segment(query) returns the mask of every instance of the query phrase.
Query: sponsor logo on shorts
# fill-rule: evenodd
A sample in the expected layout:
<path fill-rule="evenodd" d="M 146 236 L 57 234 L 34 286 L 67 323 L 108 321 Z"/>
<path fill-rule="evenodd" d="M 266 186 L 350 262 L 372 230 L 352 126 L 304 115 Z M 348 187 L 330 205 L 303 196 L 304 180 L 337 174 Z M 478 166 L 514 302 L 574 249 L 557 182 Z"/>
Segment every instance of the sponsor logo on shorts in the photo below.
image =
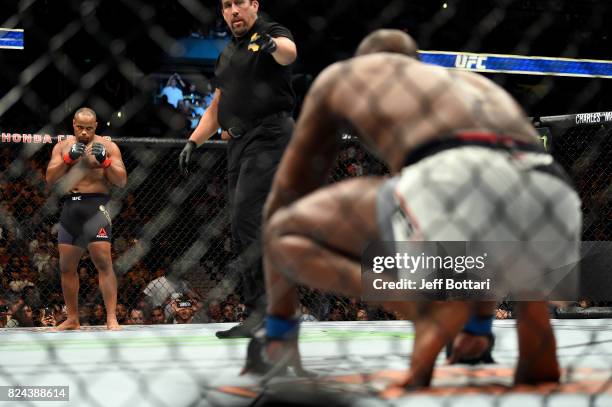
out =
<path fill-rule="evenodd" d="M 103 238 L 108 239 L 108 236 L 103 226 L 99 231 L 97 235 L 95 236 L 98 238 Z"/>
<path fill-rule="evenodd" d="M 70 198 L 74 201 L 81 201 L 82 197 L 80 196 L 73 196 Z"/>
<path fill-rule="evenodd" d="M 100 205 L 99 208 L 99 210 L 103 213 L 107 220 L 108 220 L 109 224 L 112 224 L 112 221 L 109 213 L 106 209 L 104 205 Z"/>

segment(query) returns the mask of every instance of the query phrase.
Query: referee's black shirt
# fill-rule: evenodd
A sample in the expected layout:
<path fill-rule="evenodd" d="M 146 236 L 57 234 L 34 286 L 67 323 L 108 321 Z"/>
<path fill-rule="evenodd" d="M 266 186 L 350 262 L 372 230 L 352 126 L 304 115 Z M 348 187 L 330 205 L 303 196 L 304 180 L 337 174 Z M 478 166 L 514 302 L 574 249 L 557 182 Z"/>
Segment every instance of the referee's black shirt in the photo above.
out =
<path fill-rule="evenodd" d="M 293 41 L 292 35 L 288 29 L 276 23 L 263 21 L 258 17 L 253 26 L 246 34 L 239 38 L 233 37 L 218 58 L 215 70 L 217 84 L 221 92 L 218 108 L 218 120 L 221 127 L 225 129 L 236 126 L 247 128 L 257 120 L 276 113 L 285 112 L 291 113 L 294 107 L 295 95 L 291 85 L 291 78 L 292 72 L 291 65 L 283 66 L 277 63 L 271 54 L 260 52 L 253 47 L 249 48 L 249 43 L 253 35 L 257 33 L 266 33 L 273 37 L 287 37 Z"/>

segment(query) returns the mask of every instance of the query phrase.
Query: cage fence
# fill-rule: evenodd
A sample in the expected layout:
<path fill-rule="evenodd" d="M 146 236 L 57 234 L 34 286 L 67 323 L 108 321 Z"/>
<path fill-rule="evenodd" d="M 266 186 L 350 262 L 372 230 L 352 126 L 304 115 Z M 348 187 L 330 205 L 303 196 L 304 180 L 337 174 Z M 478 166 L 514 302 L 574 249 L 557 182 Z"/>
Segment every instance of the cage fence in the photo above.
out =
<path fill-rule="evenodd" d="M 232 249 L 227 191 L 226 144 L 217 139 L 198 149 L 196 170 L 187 179 L 177 170 L 178 153 L 197 118 L 189 108 L 171 109 L 153 103 L 168 75 L 152 72 L 153 66 L 168 55 L 181 58 L 185 50 L 176 37 L 194 31 L 220 37 L 218 2 L 183 0 L 153 5 L 138 1 L 64 1 L 60 13 L 57 4 L 41 0 L 11 1 L 0 20 L 4 28 L 26 30 L 26 48 L 37 51 L 23 56 L 10 55 L 15 63 L 0 63 L 0 126 L 2 147 L 0 151 L 0 229 L 0 299 L 14 309 L 13 319 L 23 327 L 38 325 L 47 307 L 61 320 L 63 302 L 55 236 L 62 196 L 45 184 L 44 172 L 58 133 L 69 132 L 71 116 L 80 105 L 90 105 L 101 117 L 101 133 L 110 136 L 120 146 L 128 173 L 126 188 L 114 190 L 109 205 L 114 227 L 113 259 L 118 281 L 120 323 L 129 323 L 132 310 L 142 310 L 144 323 L 151 323 L 154 312 L 161 312 L 165 321 L 173 317 L 167 301 L 187 295 L 197 303 L 193 323 L 237 322 L 245 318 L 238 271 L 230 266 L 238 255 Z M 381 7 L 362 1 L 369 19 L 350 1 L 335 1 L 332 6 L 322 7 L 324 2 L 313 2 L 312 7 L 322 6 L 317 14 L 292 16 L 300 1 L 262 2 L 262 9 L 286 25 L 307 28 L 297 36 L 306 68 L 320 68 L 312 57 L 320 53 L 332 60 L 347 57 L 358 40 L 337 22 L 352 19 L 362 32 L 389 25 L 416 29 L 423 49 L 445 42 L 450 49 L 473 50 L 495 48 L 489 44 L 501 41 L 508 53 L 529 55 L 540 53 L 563 28 L 556 16 L 574 13 L 582 24 L 563 34 L 564 41 L 556 41 L 551 52 L 560 57 L 574 57 L 605 23 L 609 10 L 599 1 L 585 5 L 551 2 L 544 8 L 532 1 L 490 1 L 483 8 L 467 10 L 465 2 L 449 1 L 445 8 L 420 2 L 391 1 Z M 574 114 L 561 117 L 540 117 L 539 109 L 560 97 L 553 78 L 544 76 L 529 81 L 532 92 L 520 99 L 524 107 L 535 119 L 548 149 L 569 174 L 582 200 L 584 241 L 609 241 L 612 233 L 612 121 L 602 114 L 595 123 Z M 359 300 L 301 287 L 300 298 L 303 309 L 316 321 L 395 320 L 399 316 Z M 601 268 L 583 269 L 581 280 L 583 290 L 573 306 L 555 310 L 563 318 L 610 317 L 612 279 L 608 263 Z M 345 139 L 329 180 L 330 184 L 354 177 L 387 175 L 389 170 L 351 135 L 337 135 Z M 79 266 L 81 325 L 102 325 L 105 318 L 95 267 L 86 255 Z M 133 366 L 137 363 L 115 346 L 109 346 L 104 356 L 134 374 L 141 403 L 152 405 L 170 405 L 153 390 L 156 382 Z M 187 372 L 188 381 L 205 387 L 210 380 L 202 367 L 185 353 L 186 339 L 170 337 L 167 358 L 176 370 Z M 89 405 L 104 405 L 98 394 L 87 394 L 89 375 L 72 368 L 69 360 L 53 358 L 54 347 L 43 342 L 60 372 L 73 378 L 84 392 L 83 400 Z M 592 78 L 561 114 L 585 111 L 608 86 L 604 79 Z M 607 321 L 591 323 L 592 331 L 581 351 L 587 354 L 598 352 L 605 366 L 612 366 L 599 330 L 609 329 Z M 192 67 L 185 76 L 201 91 L 211 80 L 210 68 Z M 338 357 L 351 368 L 360 364 L 349 357 L 351 337 L 337 345 Z M 0 366 L 3 375 L 16 384 L 22 376 Z M 407 353 L 400 345 L 401 334 L 391 341 L 397 355 Z M 610 392 L 610 377 L 606 377 L 595 394 Z M 512 303 L 499 304 L 504 316 L 512 316 Z M 512 80 L 500 73 L 494 79 L 503 85 Z M 424 16 L 423 22 L 414 22 L 410 15 Z M 34 315 L 28 319 L 23 308 L 30 308 Z M 0 49 L 2 57 L 15 50 Z M 571 363 L 579 366 L 579 353 Z M 455 35 L 467 25 L 466 34 Z M 20 346 L 10 342 L 5 349 Z"/>

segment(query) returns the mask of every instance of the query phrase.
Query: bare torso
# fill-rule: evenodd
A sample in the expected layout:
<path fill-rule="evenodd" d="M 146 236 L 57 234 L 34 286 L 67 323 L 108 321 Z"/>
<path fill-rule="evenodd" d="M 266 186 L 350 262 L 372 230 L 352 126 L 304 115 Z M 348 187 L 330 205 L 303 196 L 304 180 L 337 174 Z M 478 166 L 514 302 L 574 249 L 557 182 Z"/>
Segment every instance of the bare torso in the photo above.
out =
<path fill-rule="evenodd" d="M 328 104 L 337 116 L 348 120 L 365 142 L 371 144 L 388 164 L 393 172 L 397 172 L 403 165 L 406 156 L 416 147 L 431 140 L 466 131 L 488 132 L 510 137 L 523 142 L 538 143 L 537 133 L 518 105 L 502 88 L 482 76 L 470 72 L 454 71 L 423 63 L 399 54 L 377 53 L 352 59 L 348 62 L 337 64 L 332 71 L 335 78 L 325 84 L 332 87 L 327 94 Z"/>
<path fill-rule="evenodd" d="M 109 193 L 111 184 L 104 175 L 104 170 L 100 165 L 94 156 L 89 153 L 94 142 L 101 143 L 105 145 L 108 151 L 110 142 L 106 139 L 96 134 L 89 144 L 87 144 L 86 152 L 80 160 L 70 168 L 64 177 L 66 180 L 73 180 L 72 173 L 75 175 L 74 179 L 70 184 L 66 185 L 66 192 L 95 193 Z M 62 156 L 69 151 L 71 147 L 75 142 L 74 137 L 69 137 L 62 142 L 61 151 Z"/>

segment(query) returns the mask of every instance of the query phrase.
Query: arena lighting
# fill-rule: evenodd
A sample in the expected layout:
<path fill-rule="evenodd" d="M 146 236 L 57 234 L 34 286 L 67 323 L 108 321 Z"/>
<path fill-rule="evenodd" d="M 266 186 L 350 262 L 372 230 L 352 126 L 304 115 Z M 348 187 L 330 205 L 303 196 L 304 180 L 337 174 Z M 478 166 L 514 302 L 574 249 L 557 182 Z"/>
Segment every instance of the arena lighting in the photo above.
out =
<path fill-rule="evenodd" d="M 14 29 L 0 28 L 0 49 L 24 49 L 24 29 Z"/>
<path fill-rule="evenodd" d="M 486 54 L 445 51 L 418 51 L 422 61 L 448 68 L 488 73 L 500 73 L 581 77 L 594 78 L 612 78 L 612 61 L 545 57 L 538 57 L 514 55 Z"/>

